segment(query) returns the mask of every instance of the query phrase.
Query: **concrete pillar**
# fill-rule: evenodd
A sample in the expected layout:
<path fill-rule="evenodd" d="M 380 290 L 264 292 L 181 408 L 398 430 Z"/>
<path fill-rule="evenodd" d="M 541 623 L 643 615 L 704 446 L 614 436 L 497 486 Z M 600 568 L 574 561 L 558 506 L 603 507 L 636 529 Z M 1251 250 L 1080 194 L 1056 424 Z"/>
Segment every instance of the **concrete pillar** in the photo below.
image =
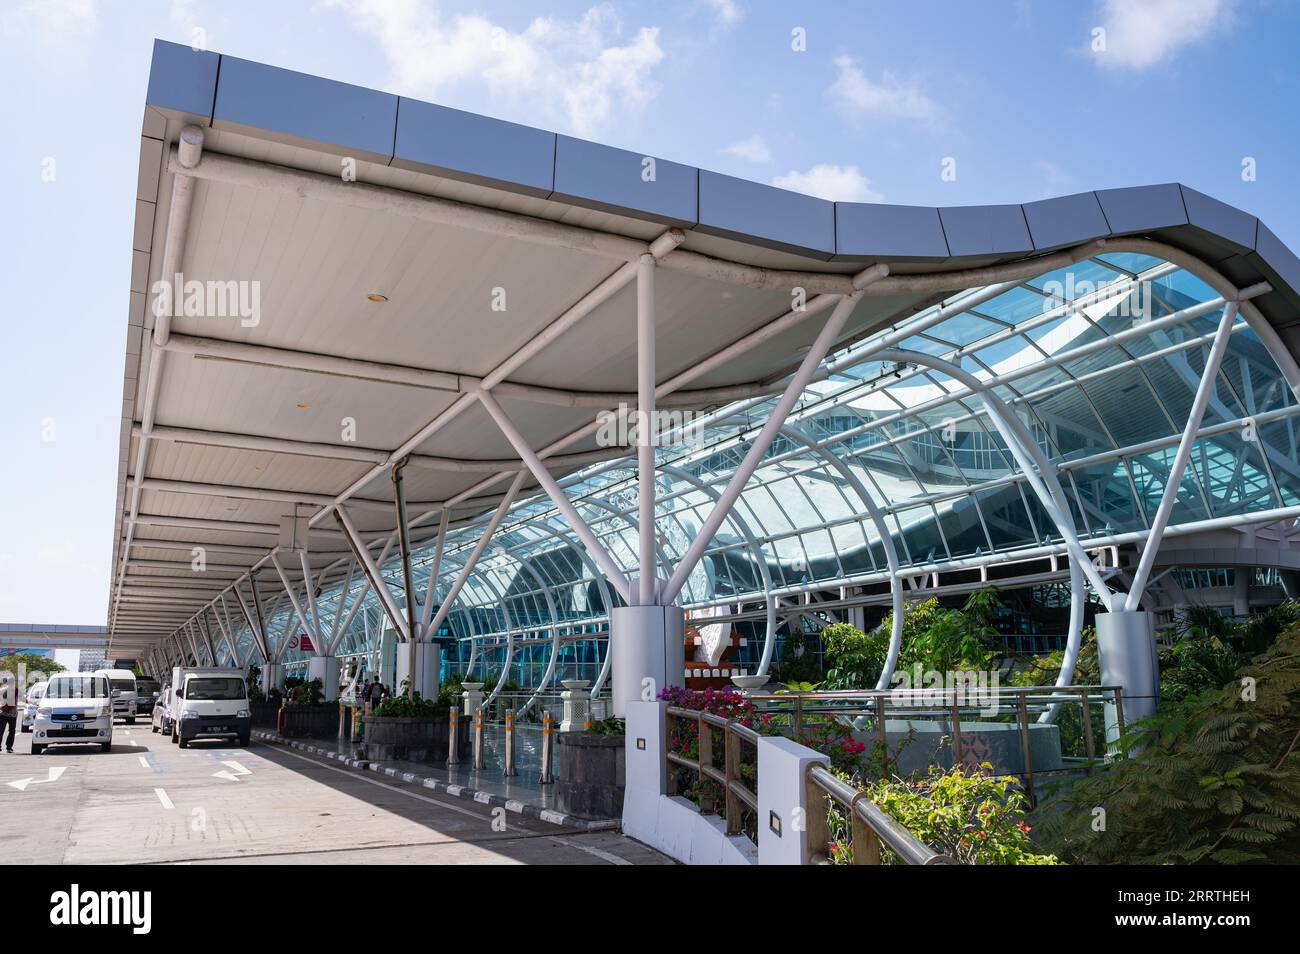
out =
<path fill-rule="evenodd" d="M 323 699 L 329 702 L 337 701 L 339 694 L 340 664 L 338 659 L 330 656 L 313 656 L 308 661 L 307 680 L 319 679 L 322 684 Z"/>
<path fill-rule="evenodd" d="M 591 714 L 591 702 L 588 688 L 591 682 L 584 680 L 567 680 L 562 683 L 566 690 L 561 693 L 563 704 L 563 716 L 559 728 L 559 732 L 584 731 L 586 722 Z"/>
<path fill-rule="evenodd" d="M 1095 615 L 1102 685 L 1119 685 L 1122 690 L 1122 705 L 1126 726 L 1157 711 L 1159 680 L 1152 616 L 1148 612 L 1132 611 L 1113 611 Z M 1107 741 L 1112 743 L 1118 734 L 1114 707 L 1108 704 L 1106 713 Z"/>
<path fill-rule="evenodd" d="M 806 865 L 811 863 L 812 847 L 809 843 L 806 820 L 808 810 L 805 780 L 808 767 L 813 764 L 829 765 L 828 757 L 784 737 L 760 737 L 758 744 L 758 800 L 757 823 L 759 863 L 763 865 Z"/>
<path fill-rule="evenodd" d="M 472 716 L 482 704 L 485 697 L 482 691 L 484 683 L 480 682 L 462 682 L 463 694 L 463 715 Z"/>
<path fill-rule="evenodd" d="M 284 685 L 284 665 L 268 662 L 262 668 L 262 685 L 263 693 L 268 695 L 273 688 L 283 691 Z"/>
<path fill-rule="evenodd" d="M 677 606 L 617 606 L 611 611 L 610 648 L 612 655 L 612 705 L 615 716 L 625 716 L 629 703 L 655 700 L 661 690 L 670 685 L 683 686 L 685 657 L 683 637 L 684 610 Z"/>
<path fill-rule="evenodd" d="M 397 647 L 395 674 L 395 679 L 391 687 L 395 695 L 402 695 L 402 684 L 406 679 L 410 678 L 414 689 L 423 699 L 435 699 L 438 693 L 440 676 L 441 654 L 440 645 L 435 643 L 418 642 L 414 644 L 416 674 L 413 678 L 410 674 L 411 645 L 404 643 Z"/>

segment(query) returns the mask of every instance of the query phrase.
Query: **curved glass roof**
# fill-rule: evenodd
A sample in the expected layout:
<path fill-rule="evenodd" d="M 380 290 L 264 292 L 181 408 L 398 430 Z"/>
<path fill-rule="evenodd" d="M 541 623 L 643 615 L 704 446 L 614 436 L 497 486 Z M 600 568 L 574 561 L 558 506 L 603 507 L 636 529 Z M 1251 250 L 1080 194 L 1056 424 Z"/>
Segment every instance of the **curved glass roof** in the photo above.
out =
<path fill-rule="evenodd" d="M 1089 547 L 1150 528 L 1225 303 L 1208 284 L 1175 264 L 1137 253 L 1102 253 L 1066 269 L 1027 282 L 973 289 L 945 299 L 828 357 L 688 581 L 679 601 L 692 609 L 764 598 L 767 593 L 842 586 L 889 578 L 883 537 L 861 495 L 876 504 L 903 568 L 932 569 L 1045 546 L 1063 549 L 1061 535 L 1034 495 L 976 392 L 924 364 L 873 358 L 886 334 L 905 351 L 947 360 L 983 382 L 1018 416 L 1058 471 L 1080 539 Z M 1172 514 L 1173 531 L 1214 518 L 1266 519 L 1266 512 L 1300 506 L 1296 398 L 1261 341 L 1239 316 Z M 520 647 L 549 645 L 555 626 L 569 642 L 593 639 L 614 596 L 547 497 L 516 502 L 461 592 L 447 622 L 453 636 L 501 643 L 508 634 Z M 774 396 L 735 403 L 683 422 L 675 442 L 658 448 L 657 553 L 665 576 L 677 564 L 778 399 Z M 561 482 L 569 497 L 630 579 L 637 574 L 636 460 L 597 464 Z M 477 543 L 487 514 L 450 529 L 437 584 L 444 597 Z M 368 648 L 382 616 L 373 593 L 367 593 L 339 652 Z M 321 592 L 321 627 L 329 632 L 344 571 L 340 566 Z M 432 540 L 413 551 L 416 582 L 422 592 L 433 558 Z M 292 607 L 283 599 L 268 627 L 276 634 L 294 625 Z M 396 557 L 383 567 L 395 593 L 402 592 Z M 362 594 L 361 573 L 350 579 L 348 606 Z"/>

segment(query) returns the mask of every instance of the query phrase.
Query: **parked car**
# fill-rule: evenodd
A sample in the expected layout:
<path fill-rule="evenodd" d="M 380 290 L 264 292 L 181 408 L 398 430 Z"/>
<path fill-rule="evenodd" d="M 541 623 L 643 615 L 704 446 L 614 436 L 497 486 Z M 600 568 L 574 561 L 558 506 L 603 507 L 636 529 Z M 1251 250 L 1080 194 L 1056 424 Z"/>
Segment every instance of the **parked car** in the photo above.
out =
<path fill-rule="evenodd" d="M 167 735 L 172 734 L 171 700 L 172 693 L 170 685 L 162 688 L 154 704 L 151 716 L 151 732 Z"/>
<path fill-rule="evenodd" d="M 137 717 L 147 716 L 152 712 L 160 694 L 161 686 L 157 680 L 142 677 L 136 679 L 136 711 Z"/>
<path fill-rule="evenodd" d="M 100 674 L 55 674 L 49 679 L 46 691 L 38 706 L 33 728 L 32 755 L 40 755 L 50 744 L 73 743 L 98 743 L 105 752 L 111 750 L 113 727 L 113 702 L 108 678 Z"/>
<path fill-rule="evenodd" d="M 40 701 L 44 696 L 48 682 L 40 682 L 33 685 L 28 691 L 23 709 L 20 728 L 21 732 L 26 733 L 31 731 L 35 720 Z"/>

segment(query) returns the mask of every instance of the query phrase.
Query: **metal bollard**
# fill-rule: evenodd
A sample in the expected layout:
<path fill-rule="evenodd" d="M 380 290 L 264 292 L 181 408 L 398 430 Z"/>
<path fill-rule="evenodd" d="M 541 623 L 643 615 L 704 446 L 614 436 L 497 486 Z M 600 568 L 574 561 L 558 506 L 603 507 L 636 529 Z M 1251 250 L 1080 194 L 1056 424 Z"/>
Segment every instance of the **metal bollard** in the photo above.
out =
<path fill-rule="evenodd" d="M 548 709 L 543 712 L 542 731 L 541 768 L 539 783 L 544 785 L 553 784 L 554 780 L 552 773 L 552 747 L 554 731 L 552 716 Z"/>
<path fill-rule="evenodd" d="M 449 747 L 447 765 L 456 765 L 460 762 L 458 741 L 459 729 L 459 714 L 457 706 L 454 702 L 449 711 Z"/>
<path fill-rule="evenodd" d="M 508 777 L 517 775 L 516 764 L 515 737 L 515 715 L 514 710 L 507 710 L 505 714 L 505 754 L 504 775 Z"/>
<path fill-rule="evenodd" d="M 484 712 L 481 708 L 475 711 L 474 722 L 473 755 L 473 766 L 475 770 L 482 770 L 485 766 L 485 757 L 483 741 L 484 721 Z"/>

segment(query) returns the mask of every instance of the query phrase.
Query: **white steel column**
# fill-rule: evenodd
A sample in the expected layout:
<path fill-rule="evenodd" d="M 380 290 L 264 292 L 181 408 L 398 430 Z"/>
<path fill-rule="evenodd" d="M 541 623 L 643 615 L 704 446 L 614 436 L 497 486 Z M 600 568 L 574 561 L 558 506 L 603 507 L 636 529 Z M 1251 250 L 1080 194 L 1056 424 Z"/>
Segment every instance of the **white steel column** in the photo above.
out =
<path fill-rule="evenodd" d="M 691 571 L 699 561 L 774 439 L 820 363 L 837 339 L 851 313 L 863 294 L 859 291 L 840 299 L 775 407 L 699 532 L 661 592 L 659 602 L 667 606 L 675 600 Z"/>
<path fill-rule="evenodd" d="M 306 613 L 301 605 L 280 561 L 278 551 L 272 551 L 271 560 L 283 585 L 284 589 L 290 600 L 294 613 L 301 624 L 304 632 L 312 638 L 314 647 L 319 641 L 319 635 L 313 627 Z M 307 583 L 310 593 L 310 579 Z"/>
<path fill-rule="evenodd" d="M 654 547 L 656 527 L 655 522 L 656 487 L 655 482 L 655 445 L 657 438 L 655 406 L 656 371 L 655 342 L 655 258 L 647 253 L 639 259 L 637 277 L 637 380 L 638 392 L 637 419 L 639 570 L 638 603 L 650 606 L 655 600 L 658 583 Z"/>
<path fill-rule="evenodd" d="M 260 610 L 256 616 L 250 611 L 237 581 L 233 589 L 249 629 L 254 646 L 262 657 L 264 663 L 272 662 L 270 651 L 260 625 L 261 621 Z"/>
<path fill-rule="evenodd" d="M 1237 316 L 1239 303 L 1234 300 L 1227 303 L 1205 366 L 1202 379 L 1196 393 L 1152 526 L 1144 544 L 1138 566 L 1124 606 L 1125 611 L 1137 611 L 1181 485 L 1182 477 L 1188 463 L 1207 404 L 1217 385 L 1218 370 L 1231 338 L 1231 330 Z"/>
<path fill-rule="evenodd" d="M 445 506 L 441 513 L 434 552 L 424 597 L 421 615 L 421 626 L 422 638 L 432 639 L 435 631 L 432 627 L 433 604 L 437 594 L 437 586 L 446 540 L 450 508 Z"/>
<path fill-rule="evenodd" d="M 429 629 L 435 632 L 449 613 L 455 601 L 491 540 L 505 515 L 508 511 L 522 485 L 526 472 L 520 471 L 516 475 L 509 488 L 480 537 L 434 617 Z"/>
<path fill-rule="evenodd" d="M 565 493 L 489 391 L 479 390 L 478 398 L 547 494 L 600 565 L 603 572 L 625 601 L 631 604 L 631 589 L 629 581 L 587 523 L 583 520 Z"/>
<path fill-rule="evenodd" d="M 207 624 L 205 613 L 201 613 L 197 618 L 198 628 L 207 653 L 213 666 L 218 665 L 216 649 L 211 637 Z"/>
<path fill-rule="evenodd" d="M 406 619 L 382 577 L 381 569 L 375 564 L 354 524 L 342 505 L 335 507 L 335 515 L 338 523 L 353 550 L 356 557 L 380 602 L 382 607 L 397 631 L 404 639 L 409 640 L 413 637 L 409 631 Z"/>

